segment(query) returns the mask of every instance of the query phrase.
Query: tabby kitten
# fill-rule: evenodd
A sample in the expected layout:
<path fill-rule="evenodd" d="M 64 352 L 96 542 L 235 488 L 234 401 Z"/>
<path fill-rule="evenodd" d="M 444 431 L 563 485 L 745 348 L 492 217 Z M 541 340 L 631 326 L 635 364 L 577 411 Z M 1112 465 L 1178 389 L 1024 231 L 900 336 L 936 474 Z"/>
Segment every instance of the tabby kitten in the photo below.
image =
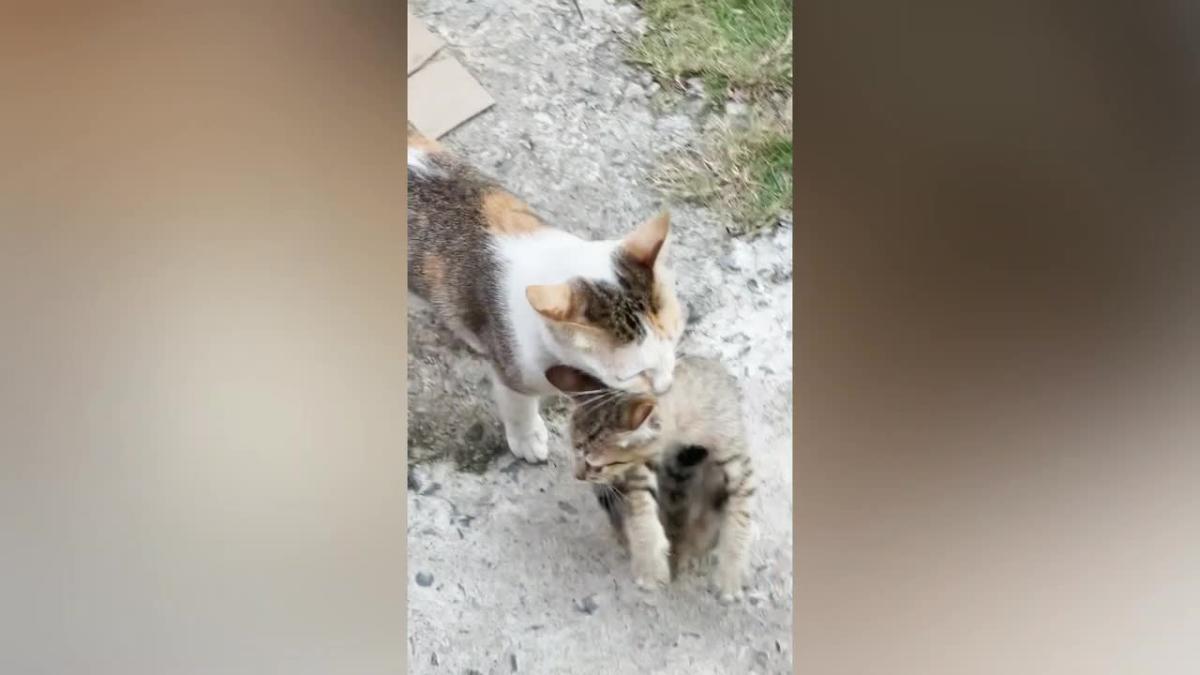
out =
<path fill-rule="evenodd" d="M 610 389 L 584 372 L 560 365 L 547 370 L 547 378 L 574 401 L 569 431 L 575 451 L 575 477 L 596 484 L 597 495 L 630 553 L 635 581 L 645 589 L 667 583 L 685 559 L 699 556 L 715 548 L 718 558 L 715 583 L 724 601 L 739 598 L 751 540 L 751 499 L 755 492 L 752 469 L 745 442 L 736 380 L 715 360 L 687 356 L 678 361 L 673 388 L 663 395 L 625 393 Z"/>
<path fill-rule="evenodd" d="M 408 284 L 414 293 L 431 304 L 437 317 L 492 364 L 494 395 L 510 449 L 518 457 L 535 463 L 548 457 L 547 429 L 538 411 L 539 397 L 557 393 L 543 375 L 551 365 L 566 364 L 592 373 L 607 387 L 633 392 L 666 391 L 672 384 L 676 345 L 684 327 L 671 273 L 664 261 L 670 221 L 666 213 L 649 219 L 621 240 L 590 241 L 544 224 L 521 200 L 408 125 Z"/>

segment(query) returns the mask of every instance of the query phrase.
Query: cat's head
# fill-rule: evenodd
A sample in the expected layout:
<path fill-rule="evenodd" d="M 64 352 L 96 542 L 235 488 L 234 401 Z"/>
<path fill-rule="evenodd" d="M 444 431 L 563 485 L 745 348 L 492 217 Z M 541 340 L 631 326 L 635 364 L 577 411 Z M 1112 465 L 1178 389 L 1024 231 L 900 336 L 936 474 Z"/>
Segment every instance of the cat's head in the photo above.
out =
<path fill-rule="evenodd" d="M 675 350 L 684 328 L 684 321 L 674 286 L 673 275 L 665 263 L 670 216 L 665 212 L 644 222 L 618 243 L 611 257 L 612 279 L 574 278 L 565 283 L 529 286 L 526 290 L 527 300 L 545 323 L 564 360 L 592 373 L 609 387 L 631 392 L 665 392 L 671 385 L 675 363 Z"/>
<path fill-rule="evenodd" d="M 607 387 L 595 377 L 570 366 L 556 365 L 545 372 L 548 381 L 573 400 L 569 429 L 576 478 L 596 483 L 610 483 L 634 465 L 652 458 L 654 445 L 663 427 L 655 396 L 645 393 L 631 393 Z"/>

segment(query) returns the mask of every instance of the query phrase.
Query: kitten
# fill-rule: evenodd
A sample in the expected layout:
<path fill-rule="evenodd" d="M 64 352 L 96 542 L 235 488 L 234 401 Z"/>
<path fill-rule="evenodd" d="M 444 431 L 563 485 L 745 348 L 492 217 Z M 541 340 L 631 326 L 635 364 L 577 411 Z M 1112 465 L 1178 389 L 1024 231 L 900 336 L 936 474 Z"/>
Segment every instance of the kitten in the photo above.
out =
<path fill-rule="evenodd" d="M 646 221 L 621 240 L 589 241 L 544 224 L 526 205 L 495 182 L 408 125 L 408 284 L 413 293 L 431 304 L 436 315 L 466 343 L 492 362 L 494 395 L 510 449 L 516 456 L 535 463 L 548 457 L 547 429 L 538 411 L 539 397 L 557 393 L 543 375 L 548 366 L 563 364 L 588 371 L 610 388 L 637 392 L 666 391 L 672 384 L 675 348 L 684 327 L 672 274 L 664 261 L 670 221 L 665 213 Z"/>
<path fill-rule="evenodd" d="M 752 469 L 745 442 L 736 380 L 715 360 L 687 356 L 678 361 L 672 390 L 662 395 L 626 393 L 610 389 L 587 374 L 571 367 L 557 366 L 548 369 L 546 377 L 574 401 L 569 430 L 576 455 L 575 477 L 595 484 L 598 497 L 631 554 L 634 578 L 641 587 L 648 588 L 667 583 L 682 561 L 717 549 L 716 585 L 725 602 L 740 596 L 751 537 L 751 499 L 755 492 Z"/>

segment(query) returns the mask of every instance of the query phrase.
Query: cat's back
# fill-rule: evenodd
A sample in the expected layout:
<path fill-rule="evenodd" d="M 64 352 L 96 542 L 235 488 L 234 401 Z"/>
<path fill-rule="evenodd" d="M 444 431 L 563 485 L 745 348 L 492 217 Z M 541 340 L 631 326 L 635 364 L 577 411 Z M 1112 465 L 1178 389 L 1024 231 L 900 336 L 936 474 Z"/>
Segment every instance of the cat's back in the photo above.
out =
<path fill-rule="evenodd" d="M 675 421 L 678 432 L 696 442 L 701 442 L 705 439 L 736 439 L 742 436 L 741 397 L 738 381 L 720 361 L 712 358 L 688 355 L 679 358 L 676 365 L 674 382 L 668 394 L 659 400 L 668 407 Z"/>
<path fill-rule="evenodd" d="M 476 347 L 497 357 L 511 351 L 509 330 L 502 312 L 504 263 L 497 254 L 508 240 L 536 238 L 540 234 L 558 233 L 533 214 L 527 205 L 496 182 L 433 140 L 425 137 L 409 125 L 407 154 L 408 280 L 410 291 L 431 303 L 440 318 Z"/>
<path fill-rule="evenodd" d="M 418 246 L 437 246 L 441 244 L 482 242 L 492 236 L 532 234 L 548 228 L 525 203 L 503 188 L 497 181 L 477 170 L 466 160 L 451 153 L 439 143 L 420 134 L 410 124 L 408 135 L 407 160 L 408 229 L 410 241 L 415 239 Z"/>
<path fill-rule="evenodd" d="M 678 358 L 675 370 L 675 380 L 668 395 L 677 403 L 701 407 L 726 406 L 737 403 L 740 398 L 738 382 L 729 370 L 716 358 L 688 355 Z"/>

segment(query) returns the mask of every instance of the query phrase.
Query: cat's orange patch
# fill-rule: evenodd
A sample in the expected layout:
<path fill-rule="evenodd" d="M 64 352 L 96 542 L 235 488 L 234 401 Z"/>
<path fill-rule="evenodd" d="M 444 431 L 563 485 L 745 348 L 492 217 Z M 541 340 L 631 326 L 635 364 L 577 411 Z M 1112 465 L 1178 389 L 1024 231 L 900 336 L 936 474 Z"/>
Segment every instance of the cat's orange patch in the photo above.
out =
<path fill-rule="evenodd" d="M 420 150 L 431 153 L 439 152 L 443 152 L 444 148 L 440 143 L 421 134 L 416 128 L 409 124 L 407 128 L 407 147 Z"/>
<path fill-rule="evenodd" d="M 529 209 L 527 204 L 508 193 L 501 190 L 493 190 L 486 193 L 482 200 L 481 210 L 488 230 L 496 234 L 513 235 L 527 234 L 546 227 Z"/>
<path fill-rule="evenodd" d="M 656 282 L 654 292 L 658 298 L 659 307 L 657 311 L 649 314 L 648 319 L 652 329 L 661 337 L 677 334 L 682 318 L 680 307 L 677 297 L 662 286 Z"/>

